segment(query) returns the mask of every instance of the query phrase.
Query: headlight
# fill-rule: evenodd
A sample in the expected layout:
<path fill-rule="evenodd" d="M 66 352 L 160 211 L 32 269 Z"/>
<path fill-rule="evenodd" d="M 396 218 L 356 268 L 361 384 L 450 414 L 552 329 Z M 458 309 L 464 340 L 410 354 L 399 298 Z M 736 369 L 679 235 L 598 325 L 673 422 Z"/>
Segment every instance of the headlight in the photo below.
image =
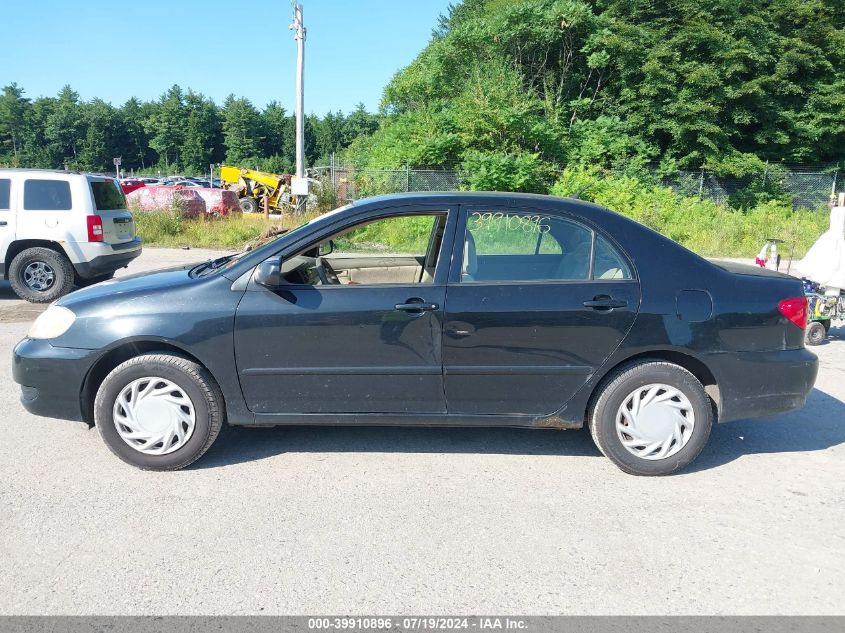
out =
<path fill-rule="evenodd" d="M 64 307 L 54 305 L 51 306 L 37 318 L 30 328 L 27 337 L 33 339 L 52 339 L 60 336 L 67 332 L 74 322 L 76 317 L 72 311 Z"/>

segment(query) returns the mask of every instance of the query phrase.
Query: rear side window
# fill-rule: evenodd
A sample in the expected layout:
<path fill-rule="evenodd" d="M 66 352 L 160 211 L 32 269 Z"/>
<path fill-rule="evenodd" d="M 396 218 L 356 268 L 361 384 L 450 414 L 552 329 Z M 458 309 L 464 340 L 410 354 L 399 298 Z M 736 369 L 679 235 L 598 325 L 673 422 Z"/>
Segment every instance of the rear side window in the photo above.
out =
<path fill-rule="evenodd" d="M 90 183 L 95 203 L 95 207 L 98 211 L 107 210 L 118 210 L 127 209 L 124 195 L 122 191 L 114 181 L 93 181 Z"/>
<path fill-rule="evenodd" d="M 10 210 L 10 199 L 11 179 L 0 179 L 0 210 Z"/>
<path fill-rule="evenodd" d="M 474 211 L 468 216 L 465 236 L 464 259 L 460 277 L 464 282 L 493 281 L 589 280 L 592 250 L 593 232 L 586 227 L 571 221 L 539 212 L 524 212 Z"/>
<path fill-rule="evenodd" d="M 51 211 L 72 209 L 72 201 L 70 187 L 68 181 L 56 180 L 27 179 L 24 184 L 24 210 L 42 210 Z"/>
<path fill-rule="evenodd" d="M 628 280 L 632 279 L 631 270 L 623 258 L 603 237 L 599 236 L 596 242 L 594 273 L 594 279 L 621 279 Z"/>

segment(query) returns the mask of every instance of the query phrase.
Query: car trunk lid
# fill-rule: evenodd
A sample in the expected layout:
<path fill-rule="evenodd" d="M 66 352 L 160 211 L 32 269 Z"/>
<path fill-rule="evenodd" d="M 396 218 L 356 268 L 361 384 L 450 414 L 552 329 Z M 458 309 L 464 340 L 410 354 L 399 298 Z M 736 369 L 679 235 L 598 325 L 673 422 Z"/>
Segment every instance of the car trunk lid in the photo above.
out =
<path fill-rule="evenodd" d="M 109 244 L 121 244 L 135 240 L 135 228 L 134 219 L 131 213 L 127 208 L 125 197 L 118 183 L 114 179 L 106 178 L 99 179 L 91 178 L 90 184 L 94 205 L 95 213 L 102 221 L 102 241 Z"/>

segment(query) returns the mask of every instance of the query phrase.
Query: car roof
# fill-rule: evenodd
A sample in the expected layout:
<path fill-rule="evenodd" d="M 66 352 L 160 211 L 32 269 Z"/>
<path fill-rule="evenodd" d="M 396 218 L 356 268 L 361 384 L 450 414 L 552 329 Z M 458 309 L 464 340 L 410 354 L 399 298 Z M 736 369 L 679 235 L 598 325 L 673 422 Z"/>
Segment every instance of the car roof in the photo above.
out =
<path fill-rule="evenodd" d="M 0 168 L 0 171 L 4 172 L 25 173 L 47 173 L 67 175 L 83 175 L 84 172 L 73 170 L 38 168 Z"/>
<path fill-rule="evenodd" d="M 404 201 L 421 204 L 426 203 L 455 204 L 491 204 L 513 206 L 519 206 L 523 204 L 533 204 L 547 206 L 564 206 L 575 212 L 581 211 L 605 213 L 611 213 L 606 207 L 578 199 L 531 193 L 457 191 L 431 191 L 423 192 L 399 193 L 376 196 L 352 202 L 349 206 L 354 209 L 369 206 L 377 206 L 388 202 L 392 204 Z"/>

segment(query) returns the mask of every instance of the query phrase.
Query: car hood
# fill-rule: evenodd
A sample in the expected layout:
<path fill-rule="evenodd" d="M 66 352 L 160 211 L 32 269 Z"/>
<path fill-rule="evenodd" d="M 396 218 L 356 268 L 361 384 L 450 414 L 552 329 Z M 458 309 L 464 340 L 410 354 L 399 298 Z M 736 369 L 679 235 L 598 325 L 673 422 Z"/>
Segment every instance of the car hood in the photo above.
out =
<path fill-rule="evenodd" d="M 181 266 L 146 273 L 141 273 L 97 284 L 74 292 L 57 301 L 57 305 L 65 306 L 71 309 L 81 304 L 88 304 L 106 299 L 113 301 L 128 300 L 142 295 L 146 296 L 158 291 L 171 290 L 194 283 L 195 279 L 190 276 L 189 272 L 196 264 Z"/>

